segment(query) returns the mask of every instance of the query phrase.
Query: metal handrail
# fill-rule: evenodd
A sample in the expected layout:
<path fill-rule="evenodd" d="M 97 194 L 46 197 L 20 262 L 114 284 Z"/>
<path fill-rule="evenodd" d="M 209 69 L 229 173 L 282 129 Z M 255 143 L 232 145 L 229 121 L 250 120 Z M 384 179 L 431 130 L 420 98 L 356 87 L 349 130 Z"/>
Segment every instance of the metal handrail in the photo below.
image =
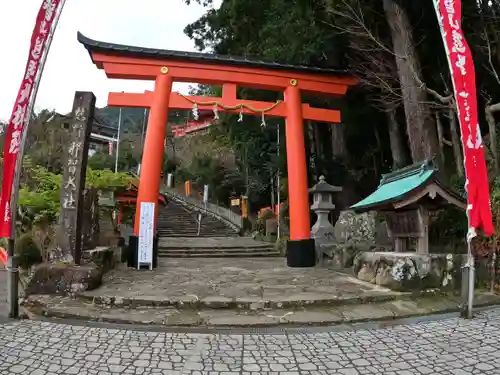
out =
<path fill-rule="evenodd" d="M 182 195 L 172 190 L 165 187 L 162 192 L 169 198 L 182 204 L 187 205 L 191 207 L 195 210 L 212 216 L 226 223 L 235 229 L 235 231 L 240 231 L 243 227 L 243 220 L 242 216 L 228 209 L 214 204 L 209 202 L 203 202 L 195 198 Z"/>

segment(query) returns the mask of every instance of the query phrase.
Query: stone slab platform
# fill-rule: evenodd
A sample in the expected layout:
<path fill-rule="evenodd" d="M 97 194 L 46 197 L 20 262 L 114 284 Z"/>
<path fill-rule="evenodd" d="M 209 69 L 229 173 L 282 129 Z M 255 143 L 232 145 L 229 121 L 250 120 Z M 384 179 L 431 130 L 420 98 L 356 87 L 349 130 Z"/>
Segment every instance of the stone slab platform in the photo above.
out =
<path fill-rule="evenodd" d="M 287 267 L 284 258 L 275 258 L 257 259 L 253 258 L 221 259 L 198 258 L 194 259 L 167 259 L 159 259 L 159 266 L 155 271 L 128 269 L 123 267 L 112 271 L 105 275 L 102 286 L 92 291 L 85 292 L 82 296 L 86 301 L 101 305 L 132 307 L 150 306 L 173 307 L 183 309 L 224 308 L 251 309 L 297 307 L 308 305 L 334 305 L 395 299 L 404 294 L 378 286 L 360 281 L 348 274 L 321 268 L 310 268 L 300 269 Z"/>

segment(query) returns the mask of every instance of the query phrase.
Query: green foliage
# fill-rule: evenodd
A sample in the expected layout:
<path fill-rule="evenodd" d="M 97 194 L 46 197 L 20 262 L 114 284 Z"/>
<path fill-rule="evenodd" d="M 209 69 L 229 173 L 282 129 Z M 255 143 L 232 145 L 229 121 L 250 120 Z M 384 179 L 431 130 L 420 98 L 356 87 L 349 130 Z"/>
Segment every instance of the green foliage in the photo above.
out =
<path fill-rule="evenodd" d="M 104 170 L 94 170 L 87 167 L 86 178 L 86 184 L 88 188 L 97 189 L 103 191 L 110 191 L 114 190 L 118 188 L 125 187 L 135 179 L 128 173 L 115 173 L 108 169 Z"/>
<path fill-rule="evenodd" d="M 279 251 L 282 256 L 286 256 L 286 246 L 289 239 L 289 237 L 287 236 L 281 236 L 276 242 L 274 246 L 277 251 Z"/>
<path fill-rule="evenodd" d="M 253 232 L 257 232 L 261 235 L 265 235 L 266 233 L 266 221 L 275 217 L 274 213 L 272 211 L 268 210 L 264 212 L 263 212 L 261 216 L 256 220 L 253 230 Z"/>
<path fill-rule="evenodd" d="M 324 2 L 272 0 L 260 1 L 258 8 L 251 0 L 224 0 L 219 9 L 208 9 L 205 15 L 185 29 L 186 34 L 192 38 L 200 50 L 211 50 L 216 53 L 247 56 L 291 64 L 308 64 L 323 67 L 337 67 L 343 65 L 342 57 L 345 46 L 343 33 L 331 25 L 332 19 Z M 240 173 L 244 180 L 244 194 L 248 195 L 252 212 L 259 208 L 270 204 L 271 182 L 279 171 L 283 182 L 281 186 L 282 200 L 287 199 L 286 141 L 283 120 L 266 117 L 267 127 L 261 128 L 261 117 L 245 115 L 243 123 L 237 121 L 237 116 L 224 115 L 217 126 L 209 130 L 217 141 L 232 148 L 238 160 Z M 306 135 L 307 158 L 315 161 L 315 165 L 310 164 L 310 176 L 324 174 L 330 183 L 346 187 L 350 180 L 366 184 L 368 188 L 360 189 L 363 195 L 378 182 L 380 172 L 387 172 L 379 165 L 386 162 L 388 145 L 377 147 L 373 125 L 374 109 L 366 103 L 366 95 L 359 91 L 346 99 L 350 104 L 341 106 L 348 140 L 349 157 L 333 165 L 335 144 L 329 144 L 330 134 L 327 124 L 312 124 L 320 129 L 319 134 L 322 152 L 311 151 L 311 139 Z M 238 89 L 239 98 L 270 101 L 283 100 L 281 93 L 247 88 Z M 340 103 L 334 99 L 316 98 L 304 94 L 304 100 L 315 106 L 338 109 Z M 217 95 L 221 87 L 203 86 L 202 95 Z M 280 157 L 277 148 L 277 129 L 280 125 Z M 348 176 L 357 172 L 358 178 Z M 350 190 L 355 188 L 351 182 Z"/>
<path fill-rule="evenodd" d="M 59 214 L 60 208 L 60 192 L 61 176 L 50 172 L 40 166 L 33 166 L 29 169 L 25 162 L 25 174 L 29 176 L 21 186 L 19 193 L 19 207 L 22 213 L 20 218 L 24 226 L 28 226 L 55 221 Z M 28 158 L 27 163 L 30 163 Z"/>
<path fill-rule="evenodd" d="M 176 177 L 178 181 L 184 181 L 191 180 L 196 191 L 202 192 L 205 185 L 209 185 L 209 189 L 211 200 L 217 202 L 223 206 L 227 206 L 232 193 L 240 191 L 243 183 L 240 176 L 232 174 L 228 169 L 226 169 L 220 160 L 208 155 L 194 157 L 190 165 L 186 168 L 177 167 L 176 172 Z"/>
<path fill-rule="evenodd" d="M 21 215 L 18 218 L 18 224 L 22 232 L 26 232 L 34 226 L 42 226 L 55 222 L 59 216 L 60 210 L 60 187 L 62 179 L 61 175 L 50 172 L 43 167 L 33 164 L 29 157 L 24 159 L 23 179 L 19 193 L 19 207 Z M 109 170 L 94 170 L 88 167 L 86 175 L 86 187 L 103 191 L 111 191 L 121 187 L 126 187 L 135 178 L 130 175 L 125 173 L 115 173 Z"/>
<path fill-rule="evenodd" d="M 31 233 L 25 233 L 19 237 L 15 243 L 15 249 L 16 253 L 19 257 L 19 263 L 20 267 L 24 269 L 28 269 L 34 265 L 38 264 L 42 262 L 42 257 L 41 252 L 32 237 Z"/>
<path fill-rule="evenodd" d="M 480 235 L 474 243 L 474 249 L 477 254 L 484 256 L 490 255 L 494 252 L 498 252 L 500 248 L 500 179 L 498 176 L 494 182 L 492 186 L 490 199 L 491 203 L 491 207 L 494 227 L 496 232 L 489 238 Z"/>
<path fill-rule="evenodd" d="M 115 166 L 115 157 L 112 155 L 110 155 L 106 152 L 98 152 L 88 158 L 88 167 L 92 169 L 98 169 L 102 170 L 106 169 L 113 170 Z"/>

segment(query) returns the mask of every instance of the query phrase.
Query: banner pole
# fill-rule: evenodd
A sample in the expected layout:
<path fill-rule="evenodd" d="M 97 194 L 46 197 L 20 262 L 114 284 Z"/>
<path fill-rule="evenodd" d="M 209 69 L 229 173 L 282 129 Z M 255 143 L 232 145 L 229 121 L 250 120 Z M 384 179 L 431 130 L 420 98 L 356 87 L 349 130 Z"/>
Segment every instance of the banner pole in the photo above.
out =
<path fill-rule="evenodd" d="M 118 128 L 117 132 L 116 145 L 115 165 L 115 173 L 118 173 L 119 152 L 119 148 L 120 138 L 122 123 L 122 108 L 120 108 L 119 111 Z"/>
<path fill-rule="evenodd" d="M 280 188 L 281 190 L 280 181 L 280 123 L 278 123 L 277 128 L 277 153 L 278 165 L 276 178 L 277 180 L 277 199 L 278 203 L 277 210 L 277 237 L 278 241 L 280 239 L 281 225 L 280 219 L 281 211 L 281 197 Z"/>
<path fill-rule="evenodd" d="M 25 145 L 26 141 L 30 122 L 32 121 L 35 103 L 42 75 L 47 59 L 57 25 L 66 2 L 66 0 L 61 0 L 59 7 L 54 17 L 46 42 L 45 49 L 41 57 L 38 71 L 34 82 L 33 89 L 27 109 L 28 116 L 28 120 L 22 134 L 19 152 L 16 162 L 13 184 L 11 204 L 12 225 L 10 237 L 8 241 L 8 290 L 9 312 L 9 317 L 16 318 L 19 316 L 19 298 L 18 287 L 19 277 L 17 256 L 15 256 L 15 243 L 16 227 L 17 203 L 19 192 L 19 186 Z"/>
<path fill-rule="evenodd" d="M 466 211 L 468 231 L 466 235 L 467 249 L 467 259 L 466 264 L 461 268 L 466 272 L 462 272 L 462 299 L 464 304 L 462 307 L 462 314 L 465 318 L 472 319 L 473 315 L 474 292 L 475 286 L 475 261 L 472 249 L 472 240 L 476 235 L 476 231 L 471 225 L 470 211 L 471 206 L 468 199 Z M 461 123 L 460 114 L 460 108 L 457 99 L 457 89 L 455 80 L 453 76 L 453 72 L 452 63 L 450 55 L 450 51 L 444 36 L 445 34 L 444 26 L 440 9 L 440 0 L 433 0 L 433 4 L 435 9 L 441 34 L 443 39 L 443 43 L 449 66 L 451 79 L 454 90 L 455 98 L 453 102 L 456 106 L 459 116 L 459 120 Z M 466 178 L 467 182 L 471 177 L 466 164 L 467 152 L 464 141 L 464 137 L 462 129 L 462 124 L 460 124 L 461 129 L 461 140 L 464 157 L 464 165 Z M 465 187 L 466 193 L 468 190 L 468 184 L 466 183 Z"/>

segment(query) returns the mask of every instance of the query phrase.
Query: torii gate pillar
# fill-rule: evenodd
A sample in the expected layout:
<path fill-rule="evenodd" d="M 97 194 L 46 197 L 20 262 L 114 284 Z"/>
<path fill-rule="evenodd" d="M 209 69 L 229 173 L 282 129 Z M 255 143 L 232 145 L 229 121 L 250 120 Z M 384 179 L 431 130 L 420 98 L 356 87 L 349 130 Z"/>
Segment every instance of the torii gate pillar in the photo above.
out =
<path fill-rule="evenodd" d="M 290 241 L 287 242 L 287 264 L 291 267 L 314 267 L 316 258 L 315 255 L 315 246 L 314 239 L 311 239 L 310 228 L 310 214 L 309 207 L 306 157 L 305 148 L 301 93 L 296 81 L 292 80 L 289 87 L 285 91 L 285 100 L 287 113 L 286 120 L 286 137 L 288 184 L 290 229 Z"/>
<path fill-rule="evenodd" d="M 162 66 L 155 82 L 155 90 L 149 116 L 144 145 L 144 151 L 141 164 L 140 179 L 135 217 L 134 234 L 138 237 L 140 226 L 140 216 L 141 204 L 144 202 L 151 202 L 155 204 L 155 215 L 158 216 L 158 198 L 160 191 L 160 173 L 163 164 L 164 146 L 168 116 L 169 102 L 173 81 L 172 76 L 168 74 L 168 68 Z M 155 232 L 156 230 L 156 219 L 155 221 Z"/>

